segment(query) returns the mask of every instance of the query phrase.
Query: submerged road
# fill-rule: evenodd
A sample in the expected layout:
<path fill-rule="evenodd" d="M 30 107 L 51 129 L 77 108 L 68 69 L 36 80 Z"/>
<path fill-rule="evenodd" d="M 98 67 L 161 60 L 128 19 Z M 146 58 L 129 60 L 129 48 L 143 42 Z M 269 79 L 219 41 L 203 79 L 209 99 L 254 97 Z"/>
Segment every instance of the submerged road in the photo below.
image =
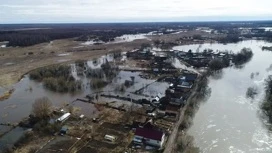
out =
<path fill-rule="evenodd" d="M 187 101 L 186 105 L 181 109 L 179 118 L 177 122 L 176 122 L 170 135 L 168 138 L 167 142 L 166 143 L 164 153 L 174 153 L 177 143 L 177 139 L 176 141 L 178 134 L 179 130 L 179 126 L 180 126 L 184 118 L 185 111 L 186 111 L 189 104 L 192 100 L 196 94 L 196 90 L 198 87 L 198 85 L 199 79 L 195 82 L 197 82 L 195 87 L 192 90 L 192 92 L 190 96 Z"/>

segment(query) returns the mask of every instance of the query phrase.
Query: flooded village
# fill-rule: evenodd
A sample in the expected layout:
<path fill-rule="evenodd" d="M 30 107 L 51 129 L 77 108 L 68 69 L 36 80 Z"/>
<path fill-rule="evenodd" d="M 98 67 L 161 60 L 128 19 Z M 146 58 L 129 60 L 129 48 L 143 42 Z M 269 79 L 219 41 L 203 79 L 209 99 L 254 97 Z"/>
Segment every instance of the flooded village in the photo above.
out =
<path fill-rule="evenodd" d="M 224 119 L 232 114 L 219 114 L 221 108 L 223 113 L 227 112 L 222 107 L 227 108 L 229 95 L 220 95 L 219 91 L 222 90 L 231 96 L 245 97 L 244 90 L 248 89 L 248 85 L 243 85 L 241 91 L 233 92 L 240 79 L 248 83 L 253 80 L 258 84 L 258 90 L 263 90 L 263 78 L 271 73 L 267 70 L 257 70 L 269 64 L 272 53 L 267 51 L 272 44 L 263 40 L 248 39 L 244 36 L 239 42 L 226 43 L 221 41 L 225 36 L 225 32 L 203 32 L 203 28 L 199 27 L 197 31 L 193 30 L 186 36 L 175 36 L 178 34 L 188 32 L 184 30 L 176 30 L 169 34 L 157 34 L 160 32 L 154 32 L 148 37 L 142 34 L 129 35 L 119 36 L 117 42 L 107 42 L 96 39 L 77 43 L 76 47 L 70 47 L 64 52 L 45 53 L 51 58 L 58 57 L 56 62 L 32 69 L 21 78 L 19 82 L 7 88 L 0 88 L 0 104 L 1 108 L 0 131 L 0 152 L 31 153 L 75 152 L 82 153 L 111 153 L 162 152 L 166 153 L 179 152 L 188 152 L 193 153 L 200 152 L 237 151 L 233 145 L 219 148 L 217 144 L 221 140 L 212 138 L 213 133 L 225 134 L 223 129 L 213 129 L 216 123 L 221 123 L 227 127 L 227 123 L 223 122 L 221 118 L 216 121 L 216 115 Z M 84 55 L 86 48 L 90 53 L 94 50 L 102 51 L 107 50 L 101 54 L 89 57 Z M 101 45 L 123 47 L 123 50 L 112 49 L 108 50 L 99 48 Z M 260 109 L 254 104 L 246 113 L 255 113 Z M 217 102 L 226 100 L 226 102 L 214 110 Z M 271 148 L 270 142 L 266 145 L 263 150 L 269 152 Z M 126 47 L 126 38 L 130 43 L 134 42 L 133 47 Z M 257 100 L 263 99 L 264 94 L 256 94 Z M 221 80 L 225 83 L 219 87 L 215 85 Z M 202 106 L 207 108 L 210 112 L 202 111 Z M 247 64 L 253 67 L 252 62 L 254 62 L 255 68 L 247 68 Z M 206 135 L 206 131 L 210 132 L 208 137 L 203 140 Z M 263 144 L 259 145 L 263 140 L 258 141 L 259 150 Z M 236 81 L 234 73 L 239 75 Z M 258 116 L 253 117 L 255 123 Z M 224 138 L 225 142 L 232 138 Z M 202 35 L 197 35 L 200 29 Z M 262 80 L 255 80 L 262 76 Z M 196 112 L 200 110 L 201 116 Z M 194 118 L 196 114 L 197 124 Z M 23 56 L 34 56 L 24 54 Z M 54 44 L 50 42 L 46 45 Z M 230 75 L 229 71 L 234 71 Z M 269 141 L 269 136 L 265 135 Z"/>
<path fill-rule="evenodd" d="M 42 101 L 46 106 L 37 106 L 39 111 L 33 114 L 17 124 L 2 123 L 2 126 L 12 126 L 17 127 L 6 130 L 8 134 L 18 127 L 25 129 L 23 133 L 26 135 L 19 138 L 15 145 L 22 146 L 22 149 L 35 149 L 39 152 L 52 152 L 56 151 L 65 152 L 84 152 L 87 150 L 92 150 L 92 152 L 135 152 L 138 150 L 162 150 L 179 116 L 180 112 L 187 103 L 187 100 L 190 96 L 196 85 L 199 74 L 189 70 L 177 68 L 173 65 L 177 53 L 169 52 L 153 52 L 151 47 L 146 47 L 125 53 L 112 53 L 90 61 L 78 60 L 74 64 L 62 65 L 56 65 L 37 69 L 30 72 L 26 77 L 37 82 L 41 82 L 46 90 L 63 93 L 68 92 L 80 92 L 80 90 L 88 90 L 90 93 L 66 103 L 61 106 L 53 106 L 47 97 L 36 99 L 33 108 L 37 101 Z M 38 115 L 44 108 L 39 107 L 49 107 L 45 116 L 38 117 Z M 37 87 L 32 86 L 27 90 L 35 91 Z M 43 147 L 37 149 L 38 145 Z"/>

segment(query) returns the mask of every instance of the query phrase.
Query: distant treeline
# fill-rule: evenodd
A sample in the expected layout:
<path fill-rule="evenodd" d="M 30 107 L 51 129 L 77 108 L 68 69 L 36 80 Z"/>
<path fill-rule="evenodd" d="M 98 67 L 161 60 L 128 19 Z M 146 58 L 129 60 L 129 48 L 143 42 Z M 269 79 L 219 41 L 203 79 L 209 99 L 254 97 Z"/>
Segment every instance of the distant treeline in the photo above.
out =
<path fill-rule="evenodd" d="M 25 46 L 29 46 L 41 43 L 48 42 L 58 39 L 74 38 L 76 37 L 78 38 L 74 40 L 81 41 L 86 41 L 90 39 L 97 39 L 106 42 L 113 41 L 115 37 L 121 36 L 125 34 L 129 34 L 146 33 L 151 31 L 155 29 L 153 29 L 147 28 L 149 29 L 142 28 L 144 29 L 131 29 L 109 30 L 104 30 L 106 31 L 98 30 L 83 29 L 73 28 L 61 28 L 59 29 L 42 29 L 30 30 L 8 31 L 0 31 L 0 42 L 3 41 L 8 41 L 10 42 L 6 45 L 9 46 L 14 46 L 12 47 L 20 46 L 24 47 Z"/>
<path fill-rule="evenodd" d="M 238 34 L 229 34 L 225 37 L 223 37 L 219 39 L 220 44 L 221 43 L 226 43 L 224 44 L 229 43 L 236 43 L 242 40 L 240 39 Z"/>
<path fill-rule="evenodd" d="M 260 38 L 264 40 L 272 42 L 272 32 L 271 31 L 267 31 L 267 32 L 252 34 L 245 35 L 243 36 L 250 39 L 254 37 L 256 38 Z"/>
<path fill-rule="evenodd" d="M 239 28 L 242 27 L 258 28 L 259 27 L 272 27 L 272 22 L 268 21 L 264 21 L 260 22 L 250 22 L 250 24 L 245 24 L 249 22 L 188 22 L 184 23 L 180 22 L 170 22 L 148 23 L 113 23 L 81 24 L 15 24 L 0 24 L 0 41 L 9 41 L 8 46 L 29 46 L 58 39 L 75 38 L 76 36 L 78 41 L 86 41 L 90 39 L 95 39 L 100 40 L 106 42 L 114 40 L 114 38 L 126 34 L 148 33 L 149 32 L 155 31 L 166 34 L 171 33 L 168 29 L 175 30 L 183 29 L 192 30 L 198 27 L 209 27 L 221 33 L 226 33 L 228 37 L 218 40 L 223 43 L 235 42 L 239 42 Z M 272 41 L 272 32 L 263 32 L 261 33 L 248 35 L 244 36 L 250 38 L 255 37 L 261 37 L 267 40 Z"/>

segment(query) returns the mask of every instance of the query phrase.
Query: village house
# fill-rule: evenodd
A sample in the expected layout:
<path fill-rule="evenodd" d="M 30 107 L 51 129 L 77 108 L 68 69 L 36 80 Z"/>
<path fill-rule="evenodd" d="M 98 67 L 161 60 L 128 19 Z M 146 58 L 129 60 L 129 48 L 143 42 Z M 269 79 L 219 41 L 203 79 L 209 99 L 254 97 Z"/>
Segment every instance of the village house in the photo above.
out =
<path fill-rule="evenodd" d="M 165 140 L 165 134 L 163 132 L 156 130 L 148 128 L 136 128 L 134 139 L 133 138 L 134 143 L 139 144 L 145 144 L 157 147 L 162 147 Z"/>
<path fill-rule="evenodd" d="M 179 97 L 181 98 L 171 98 L 170 102 L 168 102 L 172 105 L 177 106 L 184 106 L 185 105 L 185 101 L 183 97 Z"/>
<path fill-rule="evenodd" d="M 176 88 L 184 88 L 191 89 L 193 85 L 192 83 L 183 81 L 184 82 L 182 82 L 176 86 L 178 87 Z"/>
<path fill-rule="evenodd" d="M 169 105 L 167 105 L 165 110 L 165 114 L 168 115 L 176 117 L 178 116 L 179 110 L 180 108 L 175 106 Z"/>
<path fill-rule="evenodd" d="M 142 50 L 136 50 L 131 52 L 127 52 L 126 54 L 128 58 L 141 59 L 147 60 L 151 59 L 152 56 L 153 58 L 153 54 L 150 49 L 146 48 Z"/>

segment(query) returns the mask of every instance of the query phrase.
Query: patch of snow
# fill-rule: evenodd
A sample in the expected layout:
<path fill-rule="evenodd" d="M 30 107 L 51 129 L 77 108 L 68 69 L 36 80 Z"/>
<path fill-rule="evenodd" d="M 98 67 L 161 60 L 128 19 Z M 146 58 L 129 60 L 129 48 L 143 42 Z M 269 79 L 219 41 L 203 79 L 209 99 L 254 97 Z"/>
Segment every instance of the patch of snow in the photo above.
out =
<path fill-rule="evenodd" d="M 5 66 L 14 65 L 16 63 L 9 62 L 4 64 Z"/>
<path fill-rule="evenodd" d="M 220 129 L 216 129 L 216 132 L 220 132 L 222 130 Z"/>
<path fill-rule="evenodd" d="M 118 43 L 127 42 L 131 42 L 135 40 L 144 39 L 148 39 L 146 36 L 146 34 L 138 34 L 134 35 L 125 35 L 118 37 L 116 37 L 114 41 L 110 43 Z"/>
<path fill-rule="evenodd" d="M 216 127 L 216 125 L 212 124 L 211 124 L 207 126 L 208 129 L 214 127 Z"/>
<path fill-rule="evenodd" d="M 236 148 L 233 147 L 235 146 L 230 146 L 229 149 L 230 153 L 243 153 L 245 152 Z"/>
<path fill-rule="evenodd" d="M 61 59 L 59 60 L 56 61 L 60 63 L 62 62 L 66 62 L 72 60 L 70 59 Z"/>
<path fill-rule="evenodd" d="M 69 53 L 61 53 L 63 54 L 58 54 L 59 57 L 67 56 L 71 54 Z"/>

